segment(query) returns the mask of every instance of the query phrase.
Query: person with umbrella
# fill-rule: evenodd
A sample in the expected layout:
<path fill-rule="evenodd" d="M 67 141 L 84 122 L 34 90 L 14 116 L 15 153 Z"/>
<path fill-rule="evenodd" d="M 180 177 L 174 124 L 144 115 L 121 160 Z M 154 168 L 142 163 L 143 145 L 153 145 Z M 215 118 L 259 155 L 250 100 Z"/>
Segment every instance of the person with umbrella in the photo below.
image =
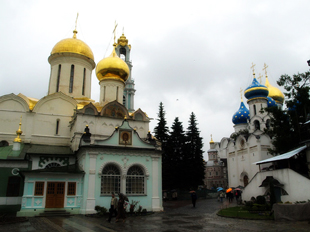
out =
<path fill-rule="evenodd" d="M 118 214 L 116 218 L 116 222 L 120 221 L 118 220 L 122 218 L 124 223 L 126 218 L 125 211 L 125 201 L 128 201 L 127 195 L 126 197 L 123 193 L 119 193 L 118 209 Z"/>
<path fill-rule="evenodd" d="M 197 197 L 197 195 L 195 191 L 193 190 L 190 191 L 193 207 L 195 208 Z"/>
<path fill-rule="evenodd" d="M 113 216 L 114 213 L 116 217 L 117 215 L 118 200 L 115 196 L 114 192 L 112 192 L 112 196 L 111 201 L 109 212 L 109 217 L 107 221 L 110 222 L 111 222 L 111 220 Z"/>

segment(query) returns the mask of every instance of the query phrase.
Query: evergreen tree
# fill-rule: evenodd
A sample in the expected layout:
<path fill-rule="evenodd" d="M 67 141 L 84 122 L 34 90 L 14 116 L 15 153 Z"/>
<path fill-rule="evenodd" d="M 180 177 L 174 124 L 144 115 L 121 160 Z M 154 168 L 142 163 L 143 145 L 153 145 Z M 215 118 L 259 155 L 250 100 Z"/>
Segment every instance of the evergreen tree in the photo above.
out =
<path fill-rule="evenodd" d="M 165 117 L 165 113 L 163 104 L 164 103 L 160 102 L 159 107 L 158 119 L 158 123 L 154 130 L 155 137 L 161 142 L 162 152 L 162 181 L 163 189 L 169 189 L 169 187 L 171 172 L 170 167 L 171 163 L 169 154 L 167 152 L 167 144 L 169 136 L 169 131 Z"/>
<path fill-rule="evenodd" d="M 309 93 L 310 89 L 309 85 L 310 79 L 310 72 L 306 72 L 299 74 L 294 74 L 292 77 L 287 75 L 281 75 L 280 79 L 277 82 L 279 86 L 283 86 L 286 91 L 284 94 L 286 98 L 285 102 L 288 108 L 283 111 L 277 107 L 267 108 L 266 110 L 271 113 L 271 129 L 266 131 L 275 139 L 273 141 L 274 149 L 269 151 L 273 154 L 280 154 L 286 152 L 295 148 L 299 146 L 299 143 L 309 138 L 309 134 L 304 134 L 303 130 L 307 125 L 304 123 L 310 119 L 310 97 Z"/>
<path fill-rule="evenodd" d="M 204 177 L 205 173 L 205 167 L 203 157 L 203 152 L 202 148 L 203 146 L 202 137 L 200 137 L 200 133 L 197 126 L 197 122 L 195 114 L 192 112 L 190 116 L 189 123 L 189 125 L 186 132 L 186 148 L 185 146 L 186 154 L 186 160 L 188 171 L 187 178 L 185 179 L 186 181 L 187 186 L 190 187 L 197 188 L 198 186 L 203 184 Z"/>
<path fill-rule="evenodd" d="M 167 150 L 167 157 L 169 157 L 167 162 L 168 168 L 168 175 L 166 181 L 164 181 L 165 187 L 170 189 L 177 188 L 181 188 L 181 189 L 185 188 L 184 183 L 184 179 L 187 172 L 184 161 L 184 146 L 186 141 L 185 134 L 182 124 L 177 117 L 176 117 L 171 128 L 170 136 L 168 140 L 167 147 L 166 152 Z"/>
<path fill-rule="evenodd" d="M 158 123 L 156 127 L 154 128 L 154 132 L 155 136 L 161 143 L 166 142 L 169 136 L 169 130 L 167 126 L 167 123 L 165 118 L 165 114 L 164 107 L 162 102 L 160 102 L 159 107 L 158 120 L 157 118 Z"/>

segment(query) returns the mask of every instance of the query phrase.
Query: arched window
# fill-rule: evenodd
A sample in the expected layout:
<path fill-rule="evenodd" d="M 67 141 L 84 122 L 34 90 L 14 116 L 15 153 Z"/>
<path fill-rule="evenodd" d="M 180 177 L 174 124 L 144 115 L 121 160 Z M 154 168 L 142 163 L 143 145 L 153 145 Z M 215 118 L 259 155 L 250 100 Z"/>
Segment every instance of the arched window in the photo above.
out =
<path fill-rule="evenodd" d="M 59 63 L 58 70 L 57 81 L 56 88 L 56 92 L 59 92 L 60 78 L 61 70 L 61 66 Z"/>
<path fill-rule="evenodd" d="M 126 183 L 126 194 L 135 195 L 140 195 L 145 194 L 145 176 L 143 171 L 139 166 L 135 165 L 135 166 L 130 167 L 127 174 Z"/>
<path fill-rule="evenodd" d="M 253 105 L 254 113 L 255 116 L 256 114 L 256 105 Z"/>
<path fill-rule="evenodd" d="M 82 91 L 82 95 L 85 95 L 85 82 L 86 74 L 86 70 L 84 67 L 83 76 L 83 80 Z"/>
<path fill-rule="evenodd" d="M 60 119 L 57 119 L 56 122 L 56 129 L 55 134 L 58 135 L 59 133 Z"/>
<path fill-rule="evenodd" d="M 122 47 L 121 49 L 120 47 L 120 58 L 125 61 L 126 61 L 126 49 Z"/>
<path fill-rule="evenodd" d="M 244 186 L 245 188 L 248 184 L 248 177 L 246 174 L 243 178 Z"/>
<path fill-rule="evenodd" d="M 69 88 L 69 93 L 72 93 L 73 92 L 73 88 L 74 76 L 74 65 L 71 65 L 70 79 Z"/>
<path fill-rule="evenodd" d="M 9 144 L 6 140 L 2 140 L 1 142 L 0 140 L 0 147 L 10 146 L 9 145 Z"/>
<path fill-rule="evenodd" d="M 102 172 L 101 179 L 101 195 L 111 194 L 112 192 L 117 193 L 121 192 L 120 191 L 120 173 L 119 168 L 112 164 L 109 164 L 105 166 Z"/>
<path fill-rule="evenodd" d="M 256 120 L 255 119 L 254 124 L 256 130 L 260 130 L 260 124 L 258 120 Z"/>

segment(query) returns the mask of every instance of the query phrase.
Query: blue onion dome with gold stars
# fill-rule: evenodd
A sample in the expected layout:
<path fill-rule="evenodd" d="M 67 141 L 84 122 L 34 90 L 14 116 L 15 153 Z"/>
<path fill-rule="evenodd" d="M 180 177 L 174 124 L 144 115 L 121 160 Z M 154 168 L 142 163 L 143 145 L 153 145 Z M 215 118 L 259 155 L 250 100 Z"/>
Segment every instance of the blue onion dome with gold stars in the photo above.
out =
<path fill-rule="evenodd" d="M 268 109 L 270 107 L 276 106 L 277 105 L 276 101 L 272 98 L 268 96 L 267 98 L 268 102 L 267 100 L 267 105 Z"/>
<path fill-rule="evenodd" d="M 249 100 L 247 101 L 253 100 L 259 98 L 267 98 L 269 92 L 267 87 L 266 86 L 259 83 L 255 77 L 255 73 L 254 76 L 254 77 L 251 85 L 245 89 L 244 94 L 244 96 Z"/>
<path fill-rule="evenodd" d="M 243 102 L 242 98 L 241 101 L 241 103 L 238 111 L 234 114 L 232 118 L 232 122 L 236 125 L 238 124 L 247 123 L 247 120 L 250 119 L 250 113 L 249 111 Z"/>

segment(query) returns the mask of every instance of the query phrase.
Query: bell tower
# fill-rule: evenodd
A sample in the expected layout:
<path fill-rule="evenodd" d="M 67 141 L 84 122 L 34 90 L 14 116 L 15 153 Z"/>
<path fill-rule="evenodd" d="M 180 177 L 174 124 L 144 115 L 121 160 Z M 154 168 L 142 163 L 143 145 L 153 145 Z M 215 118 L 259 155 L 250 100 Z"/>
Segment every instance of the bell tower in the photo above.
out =
<path fill-rule="evenodd" d="M 117 41 L 116 45 L 115 50 L 118 56 L 124 61 L 125 61 L 128 66 L 130 71 L 129 76 L 126 82 L 125 81 L 125 86 L 123 96 L 123 105 L 127 108 L 129 112 L 133 112 L 134 110 L 134 104 L 135 86 L 134 80 L 133 80 L 131 75 L 132 71 L 132 64 L 130 60 L 130 57 L 131 45 L 128 44 L 128 39 L 124 36 L 124 32 Z"/>

